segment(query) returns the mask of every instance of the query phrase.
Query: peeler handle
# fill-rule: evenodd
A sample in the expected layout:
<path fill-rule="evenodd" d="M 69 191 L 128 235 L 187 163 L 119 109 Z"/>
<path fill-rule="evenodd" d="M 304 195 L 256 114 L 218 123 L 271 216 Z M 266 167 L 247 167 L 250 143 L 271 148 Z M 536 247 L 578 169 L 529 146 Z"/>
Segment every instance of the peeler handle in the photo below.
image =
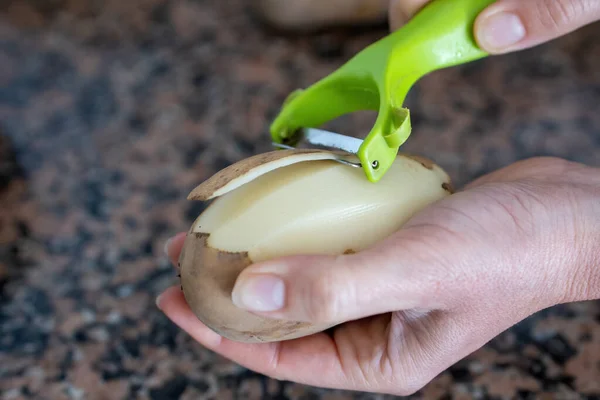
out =
<path fill-rule="evenodd" d="M 406 95 L 412 84 L 425 75 L 436 70 L 467 63 L 484 57 L 488 54 L 477 45 L 474 35 L 474 23 L 479 14 L 497 0 L 434 0 L 427 5 L 401 28 L 373 45 L 373 49 L 368 48 L 356 57 L 371 57 L 378 52 L 386 54 L 387 60 L 382 60 L 383 74 L 375 73 L 385 80 L 380 87 L 386 89 L 388 99 L 397 105 L 403 104 Z"/>
<path fill-rule="evenodd" d="M 411 132 L 410 113 L 404 106 L 405 99 L 413 84 L 424 76 L 436 70 L 470 62 L 487 56 L 474 39 L 473 28 L 477 15 L 496 0 L 434 0 L 427 5 L 404 26 L 363 50 L 333 73 L 306 89 L 296 91 L 288 97 L 280 113 L 271 126 L 271 136 L 276 143 L 283 143 L 293 139 L 294 133 L 302 127 L 316 127 L 339 116 L 362 109 L 378 111 L 378 117 L 371 131 L 366 137 L 357 153 L 367 178 L 372 182 L 378 182 L 387 171 L 396 157 L 400 146 L 407 140 Z"/>

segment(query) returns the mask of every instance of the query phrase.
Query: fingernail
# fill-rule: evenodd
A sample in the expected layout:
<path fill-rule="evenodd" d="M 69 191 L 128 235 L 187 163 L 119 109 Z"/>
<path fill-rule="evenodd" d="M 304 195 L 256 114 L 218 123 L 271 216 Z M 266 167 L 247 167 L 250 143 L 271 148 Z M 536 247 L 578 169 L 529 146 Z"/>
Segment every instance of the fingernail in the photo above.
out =
<path fill-rule="evenodd" d="M 166 256 L 168 257 L 169 255 L 169 249 L 171 242 L 172 244 L 173 238 L 170 238 L 165 242 L 163 250 Z"/>
<path fill-rule="evenodd" d="M 518 15 L 504 12 L 499 12 L 486 18 L 481 25 L 478 36 L 484 47 L 490 50 L 502 50 L 514 45 L 524 38 L 526 33 L 524 25 Z"/>
<path fill-rule="evenodd" d="M 156 303 L 157 308 L 161 309 L 160 303 L 162 295 L 161 293 L 161 295 L 157 296 L 155 300 L 155 305 Z"/>
<path fill-rule="evenodd" d="M 284 307 L 285 289 L 285 284 L 280 278 L 270 275 L 259 275 L 247 278 L 240 282 L 236 283 L 232 295 L 232 301 L 237 307 L 258 312 L 269 312 L 278 310 Z"/>

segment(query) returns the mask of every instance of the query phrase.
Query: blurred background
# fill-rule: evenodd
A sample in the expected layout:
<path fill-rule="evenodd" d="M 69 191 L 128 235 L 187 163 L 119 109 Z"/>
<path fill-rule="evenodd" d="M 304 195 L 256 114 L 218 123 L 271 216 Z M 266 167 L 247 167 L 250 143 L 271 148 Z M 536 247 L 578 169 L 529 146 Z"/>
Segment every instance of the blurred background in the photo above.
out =
<path fill-rule="evenodd" d="M 234 0 L 0 0 L 0 399 L 328 399 L 383 399 L 389 397 L 319 389 L 269 380 L 239 367 L 207 351 L 175 327 L 154 307 L 155 296 L 178 280 L 162 252 L 166 238 L 189 227 L 204 205 L 186 201 L 187 192 L 219 169 L 245 157 L 271 149 L 268 127 L 288 93 L 324 77 L 366 46 L 388 33 L 385 18 L 377 8 L 367 17 L 343 16 L 355 26 L 338 26 L 334 17 L 308 12 L 305 20 L 281 20 L 276 8 L 257 9 L 258 2 Z M 596 24 L 537 48 L 434 73 L 419 82 L 408 97 L 415 129 L 404 150 L 431 157 L 448 170 L 457 186 L 490 171 L 534 155 L 553 155 L 600 167 L 600 25 Z M 447 371 L 413 397 L 429 399 L 600 398 L 600 307 L 595 302 L 557 306 L 522 322 Z M 329 128 L 363 138 L 374 121 L 374 114 L 358 113 L 333 122 Z M 281 31 L 285 27 L 303 28 L 303 32 Z"/>

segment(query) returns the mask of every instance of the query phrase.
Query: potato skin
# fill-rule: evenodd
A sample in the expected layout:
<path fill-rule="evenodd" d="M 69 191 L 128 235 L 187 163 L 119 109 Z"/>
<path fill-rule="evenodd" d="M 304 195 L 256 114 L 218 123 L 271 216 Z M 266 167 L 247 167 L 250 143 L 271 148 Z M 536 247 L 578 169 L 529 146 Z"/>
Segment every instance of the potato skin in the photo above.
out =
<path fill-rule="evenodd" d="M 180 265 L 181 283 L 184 296 L 193 313 L 208 327 L 220 335 L 231 340 L 248 343 L 260 343 L 287 340 L 297 338 L 328 329 L 333 325 L 315 325 L 304 322 L 283 321 L 264 318 L 236 307 L 231 300 L 231 294 L 236 280 L 241 271 L 252 263 L 247 253 L 235 253 L 218 250 L 207 245 L 208 234 L 198 233 L 190 231 L 187 236 L 180 257 Z"/>

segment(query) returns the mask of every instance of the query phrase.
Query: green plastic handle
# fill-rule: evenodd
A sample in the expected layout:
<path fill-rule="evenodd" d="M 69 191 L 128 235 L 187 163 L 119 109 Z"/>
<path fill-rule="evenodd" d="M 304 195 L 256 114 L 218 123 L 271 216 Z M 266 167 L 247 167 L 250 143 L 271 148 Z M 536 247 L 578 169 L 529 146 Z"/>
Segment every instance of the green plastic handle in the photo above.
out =
<path fill-rule="evenodd" d="M 293 92 L 286 100 L 279 114 L 271 125 L 271 135 L 274 142 L 281 143 L 292 140 L 299 129 L 319 126 L 342 115 L 361 110 L 378 110 L 378 117 L 371 131 L 364 140 L 357 155 L 369 181 L 376 182 L 380 180 L 392 164 L 398 153 L 399 148 L 411 134 L 410 112 L 404 105 L 405 98 L 413 84 L 422 77 L 433 71 L 477 60 L 488 55 L 476 43 L 473 33 L 474 22 L 478 14 L 496 0 L 434 0 L 425 7 L 403 27 L 363 50 L 333 73 L 306 89 Z"/>

